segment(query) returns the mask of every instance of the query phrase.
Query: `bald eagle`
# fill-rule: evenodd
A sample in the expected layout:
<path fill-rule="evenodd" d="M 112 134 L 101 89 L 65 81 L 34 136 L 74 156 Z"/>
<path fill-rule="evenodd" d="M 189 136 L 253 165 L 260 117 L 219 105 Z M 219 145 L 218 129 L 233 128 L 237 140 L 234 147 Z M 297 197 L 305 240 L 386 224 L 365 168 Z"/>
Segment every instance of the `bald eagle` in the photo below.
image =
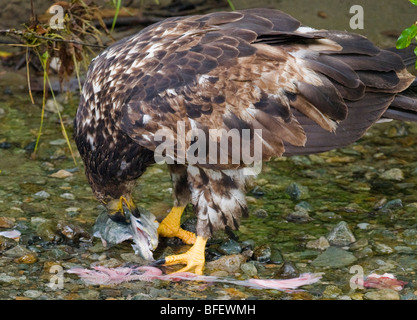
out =
<path fill-rule="evenodd" d="M 244 10 L 166 19 L 110 46 L 92 61 L 87 74 L 75 120 L 75 141 L 84 163 L 86 176 L 97 199 L 104 204 L 111 220 L 127 224 L 131 216 L 137 222 L 140 246 L 149 252 L 154 249 L 158 237 L 177 237 L 192 245 L 187 253 L 165 257 L 160 263 L 186 265 L 181 271 L 203 272 L 206 241 L 219 229 L 238 228 L 241 216 L 248 213 L 244 192 L 246 178 L 251 175 L 243 170 L 253 167 L 255 155 L 262 161 L 281 156 L 317 153 L 348 145 L 360 138 L 381 117 L 417 121 L 416 101 L 406 95 L 415 77 L 407 72 L 402 57 L 394 52 L 377 48 L 363 36 L 346 32 L 319 30 L 304 26 L 294 18 L 280 11 L 268 9 Z M 157 158 L 167 163 L 173 184 L 174 207 L 156 230 L 148 219 L 143 219 L 131 196 L 136 181 Z M 181 214 L 190 202 L 197 217 L 196 234 L 183 230 L 180 226 Z"/>

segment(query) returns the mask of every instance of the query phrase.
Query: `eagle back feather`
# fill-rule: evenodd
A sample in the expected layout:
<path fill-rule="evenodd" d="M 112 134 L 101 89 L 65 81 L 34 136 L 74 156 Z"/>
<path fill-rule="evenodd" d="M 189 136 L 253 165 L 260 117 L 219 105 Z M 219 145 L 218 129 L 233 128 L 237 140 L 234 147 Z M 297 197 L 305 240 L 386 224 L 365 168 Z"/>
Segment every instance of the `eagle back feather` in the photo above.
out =
<path fill-rule="evenodd" d="M 381 116 L 397 93 L 409 85 L 413 77 L 406 73 L 400 57 L 393 53 L 379 49 L 362 36 L 343 32 L 318 30 L 302 26 L 297 20 L 280 11 L 267 9 L 250 9 L 241 11 L 213 13 L 201 16 L 171 18 L 151 26 L 132 36 L 113 45 L 98 56 L 91 65 L 83 91 L 83 101 L 88 101 L 88 111 L 78 109 L 87 118 L 93 114 L 103 117 L 110 117 L 116 128 L 142 147 L 153 150 L 162 142 L 154 139 L 156 132 L 161 129 L 170 130 L 177 139 L 177 121 L 183 121 L 186 131 L 197 128 L 207 132 L 211 129 L 250 129 L 252 144 L 255 129 L 262 129 L 262 156 L 264 160 L 284 154 L 297 154 L 323 151 L 355 141 Z M 232 165 L 230 160 L 226 165 L 219 162 L 209 165 L 213 169 L 225 169 L 242 166 L 242 163 Z M 193 143 L 187 140 L 186 150 Z"/>

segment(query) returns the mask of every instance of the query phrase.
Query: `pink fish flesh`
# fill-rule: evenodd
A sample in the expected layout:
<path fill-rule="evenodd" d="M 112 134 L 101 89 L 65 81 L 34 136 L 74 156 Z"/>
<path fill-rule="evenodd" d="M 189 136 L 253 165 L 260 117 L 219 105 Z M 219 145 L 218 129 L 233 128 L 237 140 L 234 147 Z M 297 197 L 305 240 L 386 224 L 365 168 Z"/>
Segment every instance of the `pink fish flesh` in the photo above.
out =
<path fill-rule="evenodd" d="M 233 280 L 212 276 L 196 275 L 193 273 L 184 272 L 171 274 L 165 274 L 158 268 L 149 266 L 145 266 L 134 268 L 125 267 L 111 268 L 96 266 L 92 269 L 74 268 L 67 271 L 67 273 L 76 274 L 87 284 L 96 285 L 104 285 L 119 284 L 124 282 L 137 281 L 151 281 L 155 279 L 163 280 L 176 281 L 186 280 L 191 281 L 218 282 L 227 283 L 259 289 L 273 289 L 285 291 L 290 291 L 302 286 L 312 284 L 317 282 L 322 278 L 322 273 L 305 273 L 296 278 L 290 279 L 260 279 L 238 280 Z"/>
<path fill-rule="evenodd" d="M 389 288 L 397 291 L 401 291 L 408 282 L 397 280 L 395 276 L 391 274 L 387 273 L 386 273 L 382 275 L 374 274 L 370 274 L 364 281 L 363 285 L 367 288 L 375 288 L 380 289 Z"/>

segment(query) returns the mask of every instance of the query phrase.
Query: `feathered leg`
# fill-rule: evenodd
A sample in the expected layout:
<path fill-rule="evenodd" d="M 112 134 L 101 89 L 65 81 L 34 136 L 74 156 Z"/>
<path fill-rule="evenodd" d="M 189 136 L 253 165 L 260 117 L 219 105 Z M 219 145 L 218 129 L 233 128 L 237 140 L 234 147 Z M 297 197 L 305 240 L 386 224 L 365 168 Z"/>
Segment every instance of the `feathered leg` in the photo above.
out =
<path fill-rule="evenodd" d="M 158 230 L 158 234 L 163 237 L 177 237 L 187 244 L 192 244 L 196 242 L 196 237 L 194 233 L 185 230 L 180 227 L 181 222 L 181 218 L 186 206 L 190 201 L 190 192 L 187 180 L 187 170 L 186 166 L 174 164 L 167 167 L 169 168 L 174 189 L 174 206 L 164 220 L 160 224 Z"/>

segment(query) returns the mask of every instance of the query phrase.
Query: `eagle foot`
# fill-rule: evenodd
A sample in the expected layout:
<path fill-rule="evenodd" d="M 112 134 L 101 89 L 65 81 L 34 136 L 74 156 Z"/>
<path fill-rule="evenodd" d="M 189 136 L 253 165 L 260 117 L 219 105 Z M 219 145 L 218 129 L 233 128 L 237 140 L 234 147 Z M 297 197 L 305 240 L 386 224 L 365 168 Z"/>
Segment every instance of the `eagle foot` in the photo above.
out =
<path fill-rule="evenodd" d="M 165 265 L 186 264 L 185 267 L 175 272 L 175 273 L 184 272 L 193 272 L 198 275 L 202 275 L 204 267 L 205 261 L 205 248 L 207 239 L 197 236 L 195 243 L 187 252 L 183 254 L 177 255 L 168 256 L 162 259 L 155 261 L 154 265 Z"/>
<path fill-rule="evenodd" d="M 181 216 L 186 206 L 182 207 L 173 207 L 170 212 L 167 216 L 160 224 L 158 228 L 158 234 L 163 237 L 176 237 L 180 239 L 187 244 L 194 244 L 196 240 L 196 235 L 192 232 L 182 229 L 180 225 Z"/>

